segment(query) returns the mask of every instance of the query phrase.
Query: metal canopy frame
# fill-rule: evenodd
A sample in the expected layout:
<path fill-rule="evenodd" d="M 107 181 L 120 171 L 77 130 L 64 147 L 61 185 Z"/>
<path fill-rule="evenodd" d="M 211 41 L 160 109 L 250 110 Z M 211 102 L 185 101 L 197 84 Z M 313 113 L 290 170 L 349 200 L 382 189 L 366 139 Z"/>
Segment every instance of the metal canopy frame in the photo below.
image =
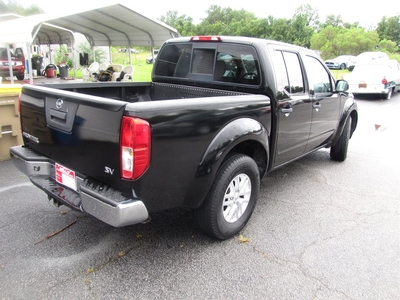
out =
<path fill-rule="evenodd" d="M 124 46 L 128 47 L 137 46 L 149 46 L 152 48 L 159 46 L 167 39 L 181 36 L 177 30 L 160 21 L 149 18 L 121 4 L 112 4 L 114 5 L 96 8 L 89 10 L 72 14 L 48 14 L 38 15 L 1 22 L 2 28 L 7 28 L 7 31 L 0 34 L 0 44 L 26 43 L 28 47 L 28 63 L 30 64 L 31 57 L 30 46 L 34 44 L 44 45 L 61 44 L 74 45 L 74 33 L 79 33 L 85 36 L 91 47 L 102 46 Z M 129 50 L 130 60 L 131 62 L 131 54 Z M 30 73 L 32 68 L 29 67 Z"/>
<path fill-rule="evenodd" d="M 180 36 L 177 30 L 157 20 L 151 19 L 121 4 L 116 4 L 108 6 L 97 8 L 64 16 L 56 16 L 53 18 L 49 17 L 43 21 L 47 24 L 72 31 L 84 35 L 88 41 L 91 47 L 100 46 L 159 46 L 167 39 Z M 61 30 L 56 32 L 62 37 L 66 35 L 64 32 Z M 41 30 L 38 34 L 38 38 L 43 38 L 43 34 Z"/>

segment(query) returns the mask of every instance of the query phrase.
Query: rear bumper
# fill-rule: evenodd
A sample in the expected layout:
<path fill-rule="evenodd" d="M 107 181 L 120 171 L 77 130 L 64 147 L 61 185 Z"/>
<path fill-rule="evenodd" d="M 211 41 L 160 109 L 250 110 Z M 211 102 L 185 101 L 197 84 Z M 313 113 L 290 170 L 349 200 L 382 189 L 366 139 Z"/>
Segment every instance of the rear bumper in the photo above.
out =
<path fill-rule="evenodd" d="M 390 90 L 393 87 L 385 87 L 382 85 L 369 85 L 368 88 L 359 88 L 358 85 L 350 85 L 350 86 L 349 90 L 354 94 L 388 94 Z"/>
<path fill-rule="evenodd" d="M 76 177 L 77 185 L 77 191 L 72 190 L 58 183 L 55 179 L 55 164 L 47 158 L 36 153 L 28 148 L 21 146 L 10 147 L 11 157 L 15 166 L 22 172 L 28 176 L 33 184 L 45 192 L 51 198 L 74 209 L 85 212 L 110 225 L 116 227 L 120 227 L 140 223 L 149 218 L 148 212 L 143 202 L 137 199 L 129 199 L 121 195 L 121 192 L 89 178 Z"/>

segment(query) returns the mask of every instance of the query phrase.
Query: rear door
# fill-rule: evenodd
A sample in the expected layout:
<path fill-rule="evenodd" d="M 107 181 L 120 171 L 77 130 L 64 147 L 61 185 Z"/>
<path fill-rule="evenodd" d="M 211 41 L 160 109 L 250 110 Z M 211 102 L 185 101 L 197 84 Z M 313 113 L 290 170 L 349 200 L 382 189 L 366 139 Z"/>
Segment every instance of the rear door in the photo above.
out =
<path fill-rule="evenodd" d="M 291 160 L 303 154 L 306 148 L 309 135 L 312 115 L 310 98 L 308 93 L 306 93 L 306 88 L 301 64 L 299 54 L 293 51 L 279 50 L 274 50 L 275 55 L 274 60 L 277 83 L 277 98 L 278 102 L 277 127 L 277 137 L 275 161 L 274 166 L 278 166 Z"/>

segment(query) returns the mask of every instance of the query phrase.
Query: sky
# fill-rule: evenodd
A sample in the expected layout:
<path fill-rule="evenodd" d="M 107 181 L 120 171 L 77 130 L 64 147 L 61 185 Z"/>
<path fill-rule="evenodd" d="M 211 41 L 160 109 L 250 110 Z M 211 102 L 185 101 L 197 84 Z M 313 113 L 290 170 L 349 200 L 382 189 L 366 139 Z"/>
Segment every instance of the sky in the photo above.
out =
<path fill-rule="evenodd" d="M 216 0 L 210 0 L 190 1 L 186 0 L 146 1 L 122 0 L 118 1 L 108 0 L 98 0 L 94 1 L 88 0 L 71 0 L 67 1 L 47 0 L 17 0 L 15 1 L 25 7 L 35 4 L 48 13 L 59 11 L 61 6 L 64 12 L 70 13 L 93 9 L 97 7 L 107 6 L 116 3 L 120 3 L 135 11 L 153 19 L 158 19 L 169 11 L 178 11 L 178 16 L 185 15 L 188 17 L 192 17 L 195 24 L 199 23 L 201 19 L 207 16 L 206 11 L 212 5 L 217 5 L 223 8 L 229 7 L 235 10 L 243 9 L 246 11 L 253 12 L 257 18 L 264 18 L 270 15 L 276 18 L 281 18 L 292 19 L 296 9 L 303 5 L 310 4 L 312 8 L 318 11 L 320 21 L 325 22 L 327 14 L 340 15 L 343 21 L 351 23 L 357 22 L 367 29 L 376 26 L 383 16 L 392 17 L 400 14 L 400 6 L 398 0 L 385 0 L 384 2 L 362 2 L 358 0 L 290 0 L 266 1 L 255 3 L 257 1 L 233 0 L 228 1 Z M 371 3 L 375 3 L 378 5 L 371 5 Z"/>

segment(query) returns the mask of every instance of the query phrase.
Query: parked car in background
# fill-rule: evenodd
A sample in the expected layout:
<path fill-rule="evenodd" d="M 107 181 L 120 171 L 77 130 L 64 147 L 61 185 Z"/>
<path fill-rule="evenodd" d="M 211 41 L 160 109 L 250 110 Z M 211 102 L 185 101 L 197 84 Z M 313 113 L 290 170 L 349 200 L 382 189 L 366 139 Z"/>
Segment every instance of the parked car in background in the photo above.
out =
<path fill-rule="evenodd" d="M 356 57 L 352 55 L 342 55 L 332 59 L 326 60 L 325 63 L 329 69 L 340 69 L 342 70 L 347 69 L 350 64 Z"/>
<path fill-rule="evenodd" d="M 25 57 L 22 48 L 15 48 L 15 50 L 14 51 L 10 50 L 10 52 L 13 76 L 17 77 L 18 80 L 23 80 L 25 76 Z M 0 47 L 0 76 L 5 77 L 11 77 L 9 66 L 9 62 L 10 63 L 8 59 L 7 48 L 3 47 Z"/>
<path fill-rule="evenodd" d="M 362 94 L 373 94 L 382 96 L 385 99 L 391 99 L 392 93 L 400 90 L 400 66 L 398 60 L 388 59 L 381 59 L 367 62 L 358 62 L 352 73 L 348 74 L 342 77 L 349 83 L 349 91 L 353 93 L 356 96 Z"/>
<path fill-rule="evenodd" d="M 389 59 L 389 57 L 386 52 L 381 52 L 377 51 L 379 52 L 364 52 L 355 57 L 355 58 L 349 65 L 348 69 L 349 71 L 353 71 L 354 68 L 357 63 L 362 63 L 379 60 L 382 59 Z"/>

